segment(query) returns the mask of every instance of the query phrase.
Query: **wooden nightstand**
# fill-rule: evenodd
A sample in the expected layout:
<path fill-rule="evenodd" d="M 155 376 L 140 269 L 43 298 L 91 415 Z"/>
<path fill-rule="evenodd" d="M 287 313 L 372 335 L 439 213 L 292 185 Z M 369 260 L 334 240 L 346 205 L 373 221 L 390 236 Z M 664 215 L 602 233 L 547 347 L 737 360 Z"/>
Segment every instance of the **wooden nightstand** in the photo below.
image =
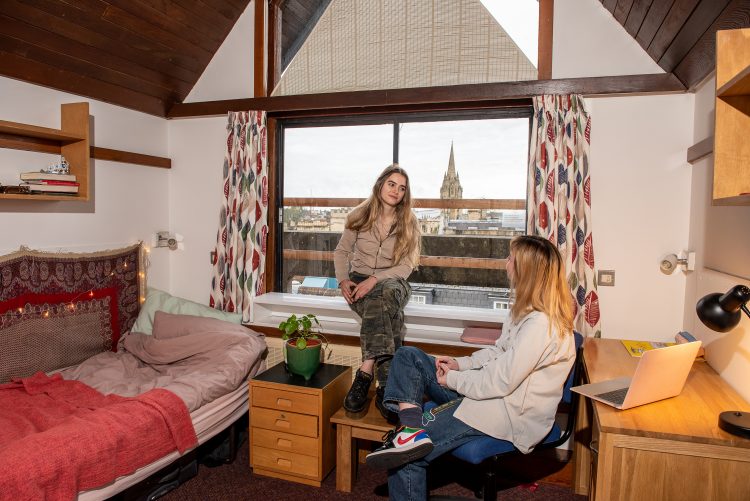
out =
<path fill-rule="evenodd" d="M 341 406 L 352 381 L 351 366 L 323 364 L 308 382 L 300 376 L 287 374 L 283 362 L 257 376 L 249 381 L 250 463 L 254 473 L 311 485 L 318 486 L 335 465 L 336 447 L 336 437 L 330 418 Z"/>

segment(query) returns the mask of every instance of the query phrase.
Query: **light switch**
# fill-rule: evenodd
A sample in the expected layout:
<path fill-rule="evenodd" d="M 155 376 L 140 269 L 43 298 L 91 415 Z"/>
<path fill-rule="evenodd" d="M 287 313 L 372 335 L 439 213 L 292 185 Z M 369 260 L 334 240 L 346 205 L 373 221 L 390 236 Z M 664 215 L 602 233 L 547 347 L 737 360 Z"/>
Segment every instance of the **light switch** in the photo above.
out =
<path fill-rule="evenodd" d="M 598 286 L 615 286 L 615 270 L 598 270 Z"/>

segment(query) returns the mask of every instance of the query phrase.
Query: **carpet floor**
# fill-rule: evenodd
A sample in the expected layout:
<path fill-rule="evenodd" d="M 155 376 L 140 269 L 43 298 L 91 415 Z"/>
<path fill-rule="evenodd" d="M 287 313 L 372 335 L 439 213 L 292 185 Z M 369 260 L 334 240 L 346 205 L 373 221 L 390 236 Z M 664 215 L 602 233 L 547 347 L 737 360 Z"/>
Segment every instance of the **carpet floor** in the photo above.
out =
<path fill-rule="evenodd" d="M 357 478 L 352 493 L 338 492 L 335 488 L 335 470 L 326 478 L 321 488 L 312 487 L 292 482 L 253 474 L 249 466 L 248 443 L 246 439 L 233 463 L 211 468 L 201 465 L 196 476 L 160 499 L 167 501 L 256 500 L 270 501 L 279 500 L 384 500 L 388 498 L 386 472 L 369 468 L 365 464 L 360 465 Z M 474 499 L 472 486 L 477 485 L 478 477 L 475 472 L 449 456 L 434 463 L 430 470 L 430 494 L 435 499 L 453 499 L 457 496 Z M 575 495 L 569 485 L 558 485 L 550 483 L 522 484 L 517 480 L 498 478 L 498 500 L 532 500 L 581 501 L 586 497 Z M 562 469 L 565 463 L 557 463 L 550 468 Z M 528 474 L 530 468 L 523 465 L 521 474 Z M 511 464 L 507 471 L 517 469 Z"/>

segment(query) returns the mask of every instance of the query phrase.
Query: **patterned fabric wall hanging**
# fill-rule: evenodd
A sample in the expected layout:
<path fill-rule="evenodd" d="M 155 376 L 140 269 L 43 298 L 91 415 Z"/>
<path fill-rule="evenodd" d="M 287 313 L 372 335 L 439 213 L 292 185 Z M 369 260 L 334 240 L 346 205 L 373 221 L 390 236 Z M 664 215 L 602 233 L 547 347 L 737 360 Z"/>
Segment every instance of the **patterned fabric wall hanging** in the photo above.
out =
<path fill-rule="evenodd" d="M 141 243 L 130 247 L 91 253 L 60 253 L 35 251 L 24 248 L 17 252 L 0 257 L 0 384 L 14 377 L 26 377 L 39 370 L 49 371 L 73 365 L 103 351 L 116 351 L 118 342 L 131 328 L 137 318 L 145 292 L 145 257 Z"/>
<path fill-rule="evenodd" d="M 530 145 L 528 187 L 529 200 L 528 225 L 530 233 L 544 237 L 556 244 L 565 260 L 568 283 L 575 300 L 575 329 L 586 336 L 601 337 L 599 300 L 595 275 L 594 254 L 591 220 L 591 184 L 589 158 L 591 119 L 586 110 L 583 98 L 578 95 L 546 95 L 533 98 L 534 112 Z"/>
<path fill-rule="evenodd" d="M 265 286 L 265 260 L 268 231 L 268 169 L 267 156 L 266 113 L 262 111 L 230 112 L 228 116 L 226 149 L 223 171 L 223 199 L 219 217 L 219 225 L 214 256 L 210 302 L 212 307 L 225 311 L 242 313 L 244 322 L 250 322 L 250 311 L 253 297 L 263 294 Z"/>

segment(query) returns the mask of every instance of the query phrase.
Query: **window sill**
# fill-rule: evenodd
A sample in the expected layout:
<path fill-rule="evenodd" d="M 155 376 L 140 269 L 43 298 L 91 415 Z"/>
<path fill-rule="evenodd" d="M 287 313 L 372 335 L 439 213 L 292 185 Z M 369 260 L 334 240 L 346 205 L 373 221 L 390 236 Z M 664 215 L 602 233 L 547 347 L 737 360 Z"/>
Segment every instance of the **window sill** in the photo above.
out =
<path fill-rule="evenodd" d="M 430 305 L 418 305 L 408 304 L 404 310 L 406 325 L 406 341 L 470 347 L 486 347 L 482 345 L 462 342 L 460 338 L 465 327 L 474 326 L 500 328 L 510 314 L 507 310 L 498 310 Z M 254 299 L 251 318 L 251 323 L 255 325 L 275 328 L 291 314 L 315 314 L 321 323 L 324 333 L 359 337 L 360 325 L 358 316 L 349 308 L 343 298 L 281 293 L 267 293 Z"/>

